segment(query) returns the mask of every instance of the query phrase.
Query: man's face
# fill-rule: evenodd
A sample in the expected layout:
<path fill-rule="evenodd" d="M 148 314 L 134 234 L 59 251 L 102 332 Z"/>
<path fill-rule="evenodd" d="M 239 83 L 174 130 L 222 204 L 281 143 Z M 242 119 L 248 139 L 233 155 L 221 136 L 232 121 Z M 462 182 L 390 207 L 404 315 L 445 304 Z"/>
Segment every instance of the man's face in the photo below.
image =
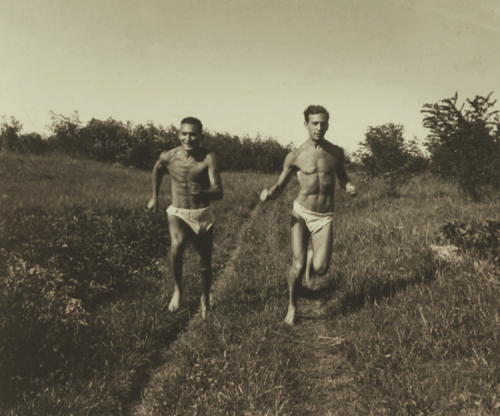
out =
<path fill-rule="evenodd" d="M 191 124 L 182 124 L 179 133 L 179 138 L 181 142 L 183 148 L 187 151 L 191 151 L 199 146 L 202 138 L 202 135 L 199 126 Z"/>
<path fill-rule="evenodd" d="M 317 141 L 323 140 L 326 132 L 327 132 L 329 125 L 328 121 L 328 117 L 324 112 L 319 114 L 315 114 L 309 115 L 309 121 L 304 123 L 309 132 L 309 136 L 312 140 Z"/>

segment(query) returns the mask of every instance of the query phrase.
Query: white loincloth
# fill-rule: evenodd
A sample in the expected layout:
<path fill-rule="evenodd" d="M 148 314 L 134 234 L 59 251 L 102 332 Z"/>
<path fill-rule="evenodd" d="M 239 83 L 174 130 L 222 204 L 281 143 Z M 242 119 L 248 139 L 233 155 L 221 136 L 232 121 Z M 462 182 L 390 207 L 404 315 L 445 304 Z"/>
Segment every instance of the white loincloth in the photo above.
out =
<path fill-rule="evenodd" d="M 307 227 L 312 235 L 318 232 L 333 221 L 334 217 L 334 212 L 326 213 L 319 213 L 311 211 L 305 208 L 296 201 L 293 202 L 293 208 L 298 215 L 303 218 L 305 222 Z"/>
<path fill-rule="evenodd" d="M 214 222 L 214 216 L 213 211 L 211 205 L 205 208 L 199 209 L 185 209 L 174 207 L 171 204 L 166 211 L 168 213 L 176 216 L 182 219 L 185 223 L 189 225 L 194 232 L 199 235 L 204 233 L 210 229 Z"/>

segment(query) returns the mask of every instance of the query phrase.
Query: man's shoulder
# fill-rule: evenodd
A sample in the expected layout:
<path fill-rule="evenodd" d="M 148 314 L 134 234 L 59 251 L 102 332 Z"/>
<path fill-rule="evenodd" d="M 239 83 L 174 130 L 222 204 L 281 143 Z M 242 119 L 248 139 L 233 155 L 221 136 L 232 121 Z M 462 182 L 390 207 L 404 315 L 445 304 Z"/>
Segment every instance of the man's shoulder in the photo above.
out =
<path fill-rule="evenodd" d="M 293 154 L 294 157 L 297 157 L 304 153 L 306 153 L 314 150 L 314 146 L 312 144 L 309 140 L 307 140 L 302 143 L 296 148 L 292 150 L 288 155 Z"/>
<path fill-rule="evenodd" d="M 180 146 L 164 151 L 160 154 L 160 158 L 166 158 L 170 157 L 175 154 L 176 154 L 181 150 L 182 146 Z"/>
<path fill-rule="evenodd" d="M 311 143 L 310 140 L 307 140 L 305 141 L 299 145 L 299 147 L 295 149 L 298 153 L 306 149 L 309 149 L 311 147 Z"/>
<path fill-rule="evenodd" d="M 285 164 L 293 164 L 301 152 L 300 146 L 297 148 L 295 148 L 290 151 L 287 155 L 285 159 Z"/>
<path fill-rule="evenodd" d="M 200 146 L 200 150 L 199 152 L 202 157 L 206 159 L 207 158 L 212 159 L 216 157 L 216 156 L 215 152 L 206 147 L 202 146 Z"/>
<path fill-rule="evenodd" d="M 288 154 L 286 158 L 286 162 L 288 162 L 288 165 L 293 165 L 297 166 L 298 162 L 300 165 L 300 160 L 304 158 L 309 158 L 308 153 L 310 153 L 312 149 L 311 144 L 307 141 L 305 142 L 304 142 L 296 148 L 292 150 Z"/>
<path fill-rule="evenodd" d="M 325 140 L 324 150 L 337 156 L 338 155 L 343 155 L 344 153 L 344 149 L 341 147 L 330 142 Z"/>
<path fill-rule="evenodd" d="M 182 147 L 180 145 L 179 147 L 173 148 L 169 150 L 165 151 L 162 152 L 159 157 L 159 161 L 162 165 L 166 166 L 170 164 Z"/>
<path fill-rule="evenodd" d="M 196 162 L 209 165 L 214 163 L 215 160 L 216 162 L 216 153 L 211 150 L 210 149 L 203 146 L 200 146 L 194 155 L 193 155 Z"/>
<path fill-rule="evenodd" d="M 215 152 L 208 148 L 204 146 L 200 146 L 200 150 L 203 154 L 208 155 L 215 155 Z"/>
<path fill-rule="evenodd" d="M 329 141 L 325 139 L 324 139 L 321 145 L 323 149 L 324 150 L 328 152 L 343 153 L 344 151 L 345 150 L 341 147 L 336 145 Z M 310 151 L 314 148 L 314 144 L 310 142 L 312 141 L 307 140 L 301 144 L 297 149 L 295 149 L 296 153 L 299 154 L 305 152 Z"/>

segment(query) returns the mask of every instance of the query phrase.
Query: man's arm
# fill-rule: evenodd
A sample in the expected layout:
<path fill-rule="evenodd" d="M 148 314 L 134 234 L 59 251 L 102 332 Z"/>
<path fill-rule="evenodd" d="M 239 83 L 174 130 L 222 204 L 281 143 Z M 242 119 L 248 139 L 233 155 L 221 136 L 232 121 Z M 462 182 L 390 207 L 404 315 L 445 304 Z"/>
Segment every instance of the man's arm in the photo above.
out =
<path fill-rule="evenodd" d="M 223 197 L 223 189 L 221 176 L 219 170 L 215 153 L 210 153 L 207 155 L 208 175 L 209 175 L 210 187 L 208 190 L 201 189 L 200 184 L 195 182 L 190 182 L 190 193 L 193 195 L 199 195 L 206 198 L 210 200 L 221 200 Z"/>
<path fill-rule="evenodd" d="M 289 182 L 294 173 L 297 169 L 294 165 L 295 160 L 297 155 L 295 151 L 291 151 L 285 159 L 282 173 L 280 175 L 276 184 L 268 190 L 269 189 L 264 189 L 261 194 L 260 198 L 262 202 L 275 199 L 282 195 L 283 191 Z"/>
<path fill-rule="evenodd" d="M 147 207 L 154 212 L 158 212 L 158 199 L 160 191 L 160 187 L 163 176 L 167 170 L 168 152 L 163 152 L 158 160 L 155 164 L 153 168 L 152 175 L 152 197 L 148 203 Z"/>
<path fill-rule="evenodd" d="M 351 196 L 357 196 L 357 191 L 354 185 L 350 181 L 350 179 L 347 174 L 345 167 L 345 157 L 343 149 L 340 148 L 339 160 L 336 169 L 336 174 L 340 184 L 343 189 Z"/>

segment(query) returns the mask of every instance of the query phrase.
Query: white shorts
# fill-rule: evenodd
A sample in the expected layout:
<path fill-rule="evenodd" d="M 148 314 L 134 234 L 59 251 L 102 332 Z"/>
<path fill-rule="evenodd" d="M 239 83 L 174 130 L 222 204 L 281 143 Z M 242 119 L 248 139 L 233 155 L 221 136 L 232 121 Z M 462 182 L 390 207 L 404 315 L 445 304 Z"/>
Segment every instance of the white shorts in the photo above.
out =
<path fill-rule="evenodd" d="M 214 216 L 213 211 L 211 205 L 205 208 L 199 209 L 185 209 L 169 206 L 166 212 L 170 214 L 174 215 L 182 219 L 195 233 L 199 235 L 204 233 L 210 229 L 214 222 Z"/>
<path fill-rule="evenodd" d="M 293 204 L 293 209 L 300 217 L 304 219 L 307 227 L 312 235 L 318 232 L 333 221 L 334 217 L 334 212 L 326 213 L 320 213 L 314 212 L 304 208 L 295 200 Z"/>

